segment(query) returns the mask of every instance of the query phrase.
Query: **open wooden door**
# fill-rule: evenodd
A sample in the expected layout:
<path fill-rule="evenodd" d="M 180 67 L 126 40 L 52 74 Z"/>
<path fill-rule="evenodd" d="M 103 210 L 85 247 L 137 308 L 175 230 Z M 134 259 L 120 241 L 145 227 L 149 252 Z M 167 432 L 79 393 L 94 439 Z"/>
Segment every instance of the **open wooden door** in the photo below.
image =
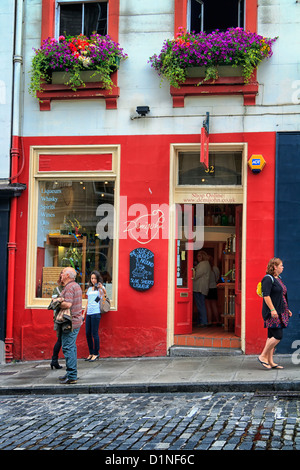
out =
<path fill-rule="evenodd" d="M 239 204 L 236 208 L 235 221 L 236 219 L 236 245 L 235 268 L 235 334 L 240 337 L 241 335 L 241 277 L 242 243 L 242 212 L 243 206 Z"/>
<path fill-rule="evenodd" d="M 193 249 L 188 249 L 187 238 L 183 230 L 177 230 L 177 234 L 176 247 L 175 260 L 176 258 L 175 291 L 175 309 L 174 334 L 190 334 L 192 330 L 193 300 Z M 188 225 L 192 230 L 193 222 L 193 205 L 185 205 L 184 207 L 185 215 L 189 221 Z M 183 215 L 182 210 L 182 206 L 177 205 L 176 218 L 176 225 L 177 229 L 184 224 L 179 223 Z"/>

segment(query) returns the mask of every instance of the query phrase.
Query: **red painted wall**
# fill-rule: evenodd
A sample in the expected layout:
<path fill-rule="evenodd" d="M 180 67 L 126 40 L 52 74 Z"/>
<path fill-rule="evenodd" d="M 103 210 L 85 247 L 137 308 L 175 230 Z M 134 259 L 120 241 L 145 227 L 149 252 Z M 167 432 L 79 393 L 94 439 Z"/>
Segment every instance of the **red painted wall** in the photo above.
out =
<path fill-rule="evenodd" d="M 247 189 L 246 238 L 243 234 L 246 245 L 246 279 L 245 294 L 246 299 L 245 318 L 245 354 L 256 354 L 261 351 L 266 340 L 266 329 L 264 329 L 261 312 L 262 308 L 262 300 L 256 295 L 256 286 L 265 274 L 268 261 L 274 256 L 274 234 L 275 212 L 275 171 L 276 149 L 276 133 L 251 133 L 219 135 L 210 137 L 210 142 L 248 142 L 248 160 L 253 155 L 262 154 L 267 163 L 260 174 L 254 174 L 248 168 Z"/>
<path fill-rule="evenodd" d="M 263 328 L 263 323 L 261 314 L 262 306 L 262 300 L 256 295 L 256 288 L 257 284 L 265 274 L 268 261 L 274 256 L 275 190 L 275 179 L 276 133 L 264 133 L 256 134 L 247 134 L 248 143 L 248 153 L 249 157 L 253 154 L 262 154 L 267 163 L 261 173 L 257 174 L 248 171 L 247 204 L 247 222 L 246 257 L 247 261 L 246 286 L 246 354 L 255 354 L 261 351 L 266 339 L 266 329 Z"/>
<path fill-rule="evenodd" d="M 129 286 L 129 254 L 133 249 L 142 246 L 129 238 L 119 240 L 119 250 L 118 309 L 102 316 L 100 324 L 100 348 L 102 357 L 166 356 L 168 272 L 168 240 L 164 239 L 153 240 L 147 246 L 154 254 L 155 269 L 154 274 L 154 285 L 148 292 L 137 292 Z M 273 256 L 274 234 L 275 133 L 254 133 L 252 134 L 226 134 L 210 136 L 210 142 L 248 142 L 248 155 L 262 153 L 267 163 L 261 174 L 253 175 L 248 169 L 246 248 L 247 252 L 246 291 L 246 354 L 258 353 L 265 340 L 265 331 L 262 324 L 261 311 L 261 301 L 255 293 L 255 287 L 259 279 L 263 276 L 268 259 Z M 169 166 L 170 144 L 175 143 L 199 142 L 199 135 L 168 135 L 162 136 L 84 137 L 85 144 L 121 144 L 121 162 L 120 195 L 127 196 L 128 206 L 135 203 L 145 204 L 150 212 L 151 204 L 169 204 Z M 13 329 L 14 344 L 13 348 L 14 358 L 26 360 L 50 358 L 56 338 L 53 329 L 52 312 L 45 309 L 25 309 L 25 290 L 28 200 L 28 190 L 18 199 L 17 218 L 17 242 Z M 55 145 L 82 144 L 82 137 L 77 137 L 32 137 L 23 139 L 23 146 L 26 159 L 26 165 L 19 179 L 21 183 L 28 183 L 28 169 L 29 149 L 31 145 Z M 78 357 L 85 357 L 88 353 L 83 325 L 77 339 Z"/>

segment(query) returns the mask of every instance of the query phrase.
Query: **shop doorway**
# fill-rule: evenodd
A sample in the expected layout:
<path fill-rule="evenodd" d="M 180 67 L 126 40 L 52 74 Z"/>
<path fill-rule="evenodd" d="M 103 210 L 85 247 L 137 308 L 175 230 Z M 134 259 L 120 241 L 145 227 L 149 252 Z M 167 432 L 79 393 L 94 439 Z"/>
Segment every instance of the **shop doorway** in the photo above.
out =
<path fill-rule="evenodd" d="M 241 274 L 242 268 L 241 263 L 242 255 L 242 204 L 204 204 L 204 241 L 201 250 L 203 256 L 209 263 L 211 271 L 211 288 L 208 295 L 204 301 L 204 316 L 200 318 L 193 289 L 195 282 L 195 268 L 197 264 L 197 254 L 199 250 L 188 249 L 186 234 L 176 239 L 175 309 L 174 322 L 174 345 L 184 346 L 240 348 L 241 336 L 241 303 L 242 291 Z M 196 230 L 195 223 L 196 204 L 189 204 L 184 207 L 189 213 L 189 217 L 194 221 L 193 232 Z M 215 278 L 215 285 L 212 284 Z"/>

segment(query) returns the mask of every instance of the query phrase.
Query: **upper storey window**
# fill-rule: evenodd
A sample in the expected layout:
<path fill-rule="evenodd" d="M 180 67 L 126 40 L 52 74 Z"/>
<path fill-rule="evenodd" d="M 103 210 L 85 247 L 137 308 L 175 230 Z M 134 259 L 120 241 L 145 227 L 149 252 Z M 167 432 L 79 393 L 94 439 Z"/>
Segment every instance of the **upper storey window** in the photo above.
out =
<path fill-rule="evenodd" d="M 82 34 L 89 37 L 94 32 L 102 36 L 108 34 L 111 39 L 117 43 L 119 42 L 119 0 L 42 0 L 41 43 L 49 38 L 55 38 L 58 40 L 60 36 L 75 36 Z M 45 84 L 43 95 L 41 96 L 40 109 L 45 111 L 51 109 L 51 100 L 80 99 L 105 99 L 107 109 L 116 109 L 119 95 L 119 88 L 117 85 L 117 71 L 112 73 L 111 77 L 114 85 L 111 91 L 103 88 L 103 84 L 97 82 L 86 83 L 84 87 L 78 88 L 76 92 L 67 88 L 65 84 Z"/>
<path fill-rule="evenodd" d="M 85 2 L 72 0 L 74 1 L 62 1 L 57 3 L 57 7 L 56 30 L 57 36 L 62 35 L 69 35 L 74 36 L 79 34 L 83 34 L 89 37 L 92 33 L 97 33 L 101 35 L 106 35 L 108 32 L 108 8 L 107 1 L 93 1 Z"/>
<path fill-rule="evenodd" d="M 244 0 L 232 0 L 220 2 L 215 0 L 189 0 L 187 8 L 188 20 L 188 29 L 197 33 L 203 31 L 209 33 L 217 29 L 224 31 L 229 28 L 234 27 L 239 27 L 244 28 L 244 19 L 245 15 Z"/>

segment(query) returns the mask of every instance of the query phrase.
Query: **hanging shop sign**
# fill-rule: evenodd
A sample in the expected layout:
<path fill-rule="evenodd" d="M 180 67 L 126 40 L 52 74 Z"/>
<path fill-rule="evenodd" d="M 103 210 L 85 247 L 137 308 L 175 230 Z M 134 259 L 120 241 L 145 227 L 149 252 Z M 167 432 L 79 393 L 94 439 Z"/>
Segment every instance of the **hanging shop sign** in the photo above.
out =
<path fill-rule="evenodd" d="M 130 252 L 130 278 L 129 282 L 131 287 L 138 291 L 145 291 L 151 288 L 154 284 L 154 254 L 149 249 L 145 248 L 137 248 Z"/>
<path fill-rule="evenodd" d="M 206 170 L 209 168 L 209 114 L 207 111 L 206 115 L 206 119 L 203 122 L 203 126 L 201 129 L 201 136 L 200 155 L 200 162 Z"/>
<path fill-rule="evenodd" d="M 261 171 L 264 167 L 266 163 L 262 155 L 252 155 L 249 160 L 248 163 L 248 164 L 250 168 L 253 173 L 260 173 Z"/>

